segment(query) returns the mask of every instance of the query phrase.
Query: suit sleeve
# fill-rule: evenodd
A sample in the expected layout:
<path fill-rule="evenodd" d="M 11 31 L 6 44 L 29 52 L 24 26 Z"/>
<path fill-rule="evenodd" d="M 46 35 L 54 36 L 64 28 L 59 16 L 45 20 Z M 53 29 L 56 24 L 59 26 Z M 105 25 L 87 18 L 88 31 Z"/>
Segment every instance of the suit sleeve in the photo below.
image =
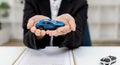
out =
<path fill-rule="evenodd" d="M 82 6 L 81 7 L 77 6 L 78 8 L 76 12 L 73 16 L 75 20 L 76 26 L 76 31 L 73 31 L 67 34 L 64 41 L 63 42 L 60 47 L 64 47 L 64 46 L 69 48 L 70 49 L 78 48 L 80 45 L 81 47 L 81 45 L 83 42 L 84 31 L 85 25 L 87 21 L 87 12 L 88 6 L 87 1 L 83 1 L 85 2 L 82 2 Z"/>
<path fill-rule="evenodd" d="M 46 48 L 45 47 L 46 45 L 42 43 L 47 43 L 45 42 L 46 40 L 44 38 L 48 37 L 46 36 L 42 39 L 40 40 L 36 39 L 36 38 L 35 34 L 31 32 L 31 31 L 27 29 L 27 25 L 29 18 L 34 17 L 32 16 L 37 15 L 35 10 L 34 9 L 33 5 L 31 1 L 32 0 L 25 0 L 24 14 L 23 19 L 23 25 L 24 33 L 23 38 L 24 36 L 23 40 L 24 44 L 28 47 L 34 49 Z"/>

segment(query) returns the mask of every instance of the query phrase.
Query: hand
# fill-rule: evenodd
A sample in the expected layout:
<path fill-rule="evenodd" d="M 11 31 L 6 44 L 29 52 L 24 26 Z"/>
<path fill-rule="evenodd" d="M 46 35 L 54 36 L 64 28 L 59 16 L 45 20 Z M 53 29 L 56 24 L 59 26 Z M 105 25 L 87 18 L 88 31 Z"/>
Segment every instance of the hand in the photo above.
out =
<path fill-rule="evenodd" d="M 44 30 L 36 29 L 35 25 L 39 20 L 46 19 L 50 19 L 48 17 L 41 15 L 36 15 L 32 17 L 28 20 L 27 29 L 30 29 L 32 33 L 34 33 L 37 37 L 38 38 L 40 39 L 46 35 L 46 31 Z"/>
<path fill-rule="evenodd" d="M 56 30 L 52 30 L 51 32 L 51 30 L 47 30 L 46 33 L 50 36 L 54 36 L 65 35 L 70 32 L 73 31 L 77 30 L 76 29 L 76 26 L 74 18 L 70 15 L 68 14 L 64 14 L 62 15 L 61 15 L 55 18 L 54 20 L 56 20 L 64 22 L 65 26 L 57 28 Z"/>

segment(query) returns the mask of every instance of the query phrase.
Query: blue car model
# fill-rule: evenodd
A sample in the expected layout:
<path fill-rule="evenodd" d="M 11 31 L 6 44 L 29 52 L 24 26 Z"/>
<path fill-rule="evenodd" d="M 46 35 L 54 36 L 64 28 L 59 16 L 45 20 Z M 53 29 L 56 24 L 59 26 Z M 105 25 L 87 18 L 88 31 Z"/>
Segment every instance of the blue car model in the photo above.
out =
<path fill-rule="evenodd" d="M 52 19 L 43 19 L 45 20 L 40 20 L 40 21 L 36 23 L 36 27 L 37 29 L 41 29 L 42 31 L 42 29 L 47 30 L 55 30 L 56 28 L 64 26 L 64 23 L 60 21 L 50 20 Z"/>

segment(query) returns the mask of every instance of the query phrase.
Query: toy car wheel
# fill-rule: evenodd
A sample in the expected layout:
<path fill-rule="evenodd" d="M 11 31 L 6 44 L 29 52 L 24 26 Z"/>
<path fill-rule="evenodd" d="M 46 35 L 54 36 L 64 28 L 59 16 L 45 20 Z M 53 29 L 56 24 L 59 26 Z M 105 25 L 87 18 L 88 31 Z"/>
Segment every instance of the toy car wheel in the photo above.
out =
<path fill-rule="evenodd" d="M 44 29 L 41 25 L 38 29 L 43 30 Z"/>

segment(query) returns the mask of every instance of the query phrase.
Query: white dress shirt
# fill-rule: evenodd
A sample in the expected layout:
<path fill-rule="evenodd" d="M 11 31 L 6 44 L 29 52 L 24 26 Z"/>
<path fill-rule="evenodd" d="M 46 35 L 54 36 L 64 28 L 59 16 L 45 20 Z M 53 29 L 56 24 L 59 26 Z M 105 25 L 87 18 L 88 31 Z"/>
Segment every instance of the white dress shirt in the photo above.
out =
<path fill-rule="evenodd" d="M 63 0 L 50 0 L 51 13 L 51 17 L 52 19 L 56 17 L 58 13 L 59 7 L 60 9 L 61 1 Z"/>
<path fill-rule="evenodd" d="M 54 19 L 58 14 L 58 13 L 62 0 L 50 0 L 50 4 L 51 12 L 51 18 Z M 50 46 L 53 46 L 53 36 L 51 36 L 50 41 Z"/>

